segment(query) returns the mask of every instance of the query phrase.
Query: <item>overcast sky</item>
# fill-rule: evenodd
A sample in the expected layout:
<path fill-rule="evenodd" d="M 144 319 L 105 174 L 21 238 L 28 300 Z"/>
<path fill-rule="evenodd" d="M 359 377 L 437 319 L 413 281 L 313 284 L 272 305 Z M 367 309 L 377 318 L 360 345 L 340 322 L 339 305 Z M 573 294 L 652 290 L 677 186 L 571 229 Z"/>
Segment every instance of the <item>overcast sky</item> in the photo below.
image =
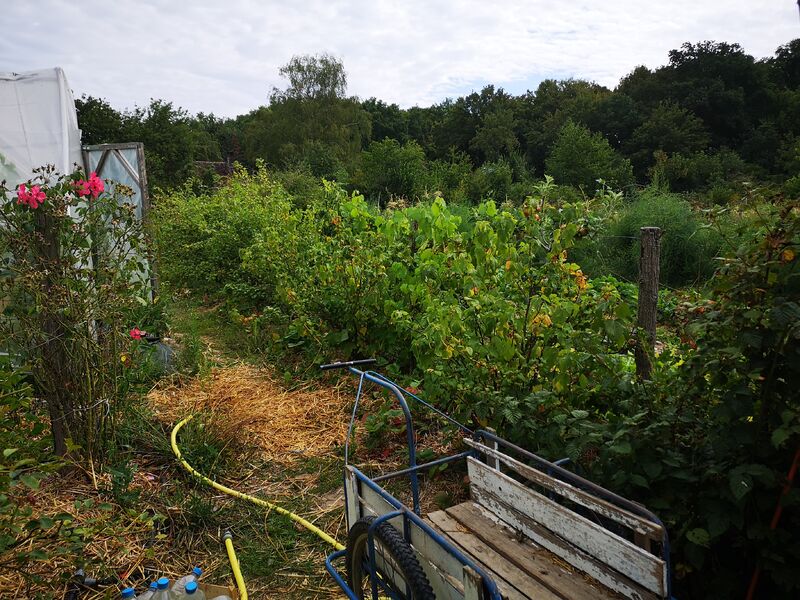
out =
<path fill-rule="evenodd" d="M 612 87 L 638 64 L 656 67 L 667 62 L 667 52 L 687 41 L 711 40 L 737 42 L 756 57 L 771 56 L 777 47 L 800 36 L 800 19 L 796 0 L 601 0 L 435 0 L 419 1 L 351 0 L 0 0 L 0 72 L 62 66 L 76 95 L 102 96 L 118 109 L 146 104 L 150 98 L 166 99 L 193 112 L 212 112 L 220 116 L 235 116 L 265 104 L 272 86 L 283 87 L 277 70 L 294 55 L 328 52 L 342 59 L 349 77 L 348 93 L 363 98 L 374 97 L 403 106 L 424 106 L 494 84 L 516 94 L 534 88 L 544 78 L 585 78 Z"/>

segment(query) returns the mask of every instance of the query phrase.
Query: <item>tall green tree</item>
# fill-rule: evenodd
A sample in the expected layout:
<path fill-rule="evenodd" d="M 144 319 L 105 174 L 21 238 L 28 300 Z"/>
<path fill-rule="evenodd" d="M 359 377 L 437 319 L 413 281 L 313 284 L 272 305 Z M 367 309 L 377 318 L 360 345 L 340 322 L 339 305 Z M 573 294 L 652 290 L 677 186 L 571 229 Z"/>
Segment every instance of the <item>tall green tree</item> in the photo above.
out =
<path fill-rule="evenodd" d="M 87 145 L 128 141 L 123 139 L 123 114 L 114 109 L 105 99 L 85 95 L 75 100 L 79 126 L 82 132 L 82 143 Z"/>
<path fill-rule="evenodd" d="M 689 111 L 671 102 L 662 102 L 652 112 L 646 120 L 633 132 L 629 141 L 626 145 L 626 150 L 629 155 L 638 175 L 644 177 L 646 170 L 655 163 L 654 153 L 660 151 L 670 154 L 678 153 L 687 154 L 708 149 L 709 137 L 701 120 Z"/>
<path fill-rule="evenodd" d="M 624 158 L 611 147 L 608 141 L 601 134 L 595 133 L 570 119 L 562 128 L 546 162 L 547 173 L 555 178 L 557 182 L 581 187 L 588 192 L 592 192 L 598 187 L 597 180 L 602 179 L 612 187 L 623 187 L 633 182 L 633 174 L 630 161 Z"/>
<path fill-rule="evenodd" d="M 280 75 L 287 80 L 288 86 L 283 89 L 273 88 L 272 102 L 283 100 L 297 100 L 301 101 L 318 100 L 334 100 L 344 98 L 347 87 L 347 75 L 341 60 L 329 54 L 295 56 L 279 70 Z"/>
<path fill-rule="evenodd" d="M 341 165 L 351 170 L 370 136 L 370 116 L 356 99 L 346 97 L 346 75 L 342 62 L 328 55 L 295 57 L 279 71 L 287 81 L 286 89 L 273 89 L 269 106 L 260 108 L 252 113 L 244 132 L 246 160 L 251 164 L 262 158 L 274 166 L 289 168 L 312 164 L 326 165 L 322 170 L 329 176 L 329 165 Z"/>

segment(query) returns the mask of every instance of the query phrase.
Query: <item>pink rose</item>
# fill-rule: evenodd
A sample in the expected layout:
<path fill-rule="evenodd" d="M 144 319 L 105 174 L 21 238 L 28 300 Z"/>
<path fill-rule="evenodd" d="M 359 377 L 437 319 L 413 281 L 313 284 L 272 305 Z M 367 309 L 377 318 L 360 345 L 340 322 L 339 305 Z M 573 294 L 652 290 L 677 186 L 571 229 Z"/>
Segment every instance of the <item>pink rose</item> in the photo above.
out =
<path fill-rule="evenodd" d="M 29 206 L 34 209 L 38 208 L 38 206 L 44 202 L 46 198 L 46 194 L 42 191 L 39 186 L 33 185 L 30 191 L 29 200 Z"/>
<path fill-rule="evenodd" d="M 145 332 L 142 331 L 135 327 L 134 328 L 130 330 L 129 334 L 132 339 L 137 340 L 141 340 Z"/>
<path fill-rule="evenodd" d="M 73 186 L 76 192 L 79 197 L 88 196 L 90 193 L 90 186 L 89 182 L 81 179 L 73 183 Z"/>
<path fill-rule="evenodd" d="M 37 208 L 45 201 L 46 197 L 45 192 L 41 190 L 40 186 L 34 185 L 29 190 L 25 184 L 20 184 L 17 191 L 18 198 L 17 203 L 26 205 L 33 209 Z"/>
<path fill-rule="evenodd" d="M 96 172 L 92 172 L 88 182 L 88 186 L 90 190 L 93 197 L 96 198 L 104 191 L 104 181 L 97 176 Z"/>

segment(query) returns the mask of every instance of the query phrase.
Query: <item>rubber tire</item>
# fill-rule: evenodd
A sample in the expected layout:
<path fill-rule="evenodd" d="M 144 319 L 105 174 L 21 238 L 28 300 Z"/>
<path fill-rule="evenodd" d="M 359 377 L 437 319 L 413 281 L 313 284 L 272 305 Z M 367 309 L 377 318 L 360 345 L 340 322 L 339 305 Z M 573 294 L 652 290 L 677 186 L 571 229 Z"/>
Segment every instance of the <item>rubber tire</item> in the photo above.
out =
<path fill-rule="evenodd" d="M 382 521 L 374 531 L 374 540 L 381 543 L 386 553 L 390 555 L 398 567 L 400 574 L 408 585 L 412 596 L 406 600 L 435 600 L 435 595 L 426 575 L 416 557 L 414 549 L 408 544 L 400 533 L 387 521 Z M 369 572 L 364 570 L 364 562 L 368 560 L 368 530 L 377 517 L 371 516 L 357 520 L 348 533 L 346 560 L 347 580 L 351 589 L 360 599 L 364 599 L 363 590 L 363 580 L 369 577 Z"/>

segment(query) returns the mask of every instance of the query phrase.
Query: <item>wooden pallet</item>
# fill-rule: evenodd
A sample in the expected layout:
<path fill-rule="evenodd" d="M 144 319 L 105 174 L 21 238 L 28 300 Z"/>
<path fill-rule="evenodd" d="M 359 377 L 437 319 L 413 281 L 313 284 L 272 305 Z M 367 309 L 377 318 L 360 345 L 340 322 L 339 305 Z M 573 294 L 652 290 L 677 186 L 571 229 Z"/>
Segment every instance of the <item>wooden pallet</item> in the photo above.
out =
<path fill-rule="evenodd" d="M 622 597 L 582 574 L 547 550 L 537 545 L 494 518 L 482 506 L 470 501 L 444 510 L 431 513 L 425 519 L 455 546 L 489 574 L 497 584 L 502 596 L 509 600 L 519 600 L 530 598 L 545 600 L 616 600 Z"/>

